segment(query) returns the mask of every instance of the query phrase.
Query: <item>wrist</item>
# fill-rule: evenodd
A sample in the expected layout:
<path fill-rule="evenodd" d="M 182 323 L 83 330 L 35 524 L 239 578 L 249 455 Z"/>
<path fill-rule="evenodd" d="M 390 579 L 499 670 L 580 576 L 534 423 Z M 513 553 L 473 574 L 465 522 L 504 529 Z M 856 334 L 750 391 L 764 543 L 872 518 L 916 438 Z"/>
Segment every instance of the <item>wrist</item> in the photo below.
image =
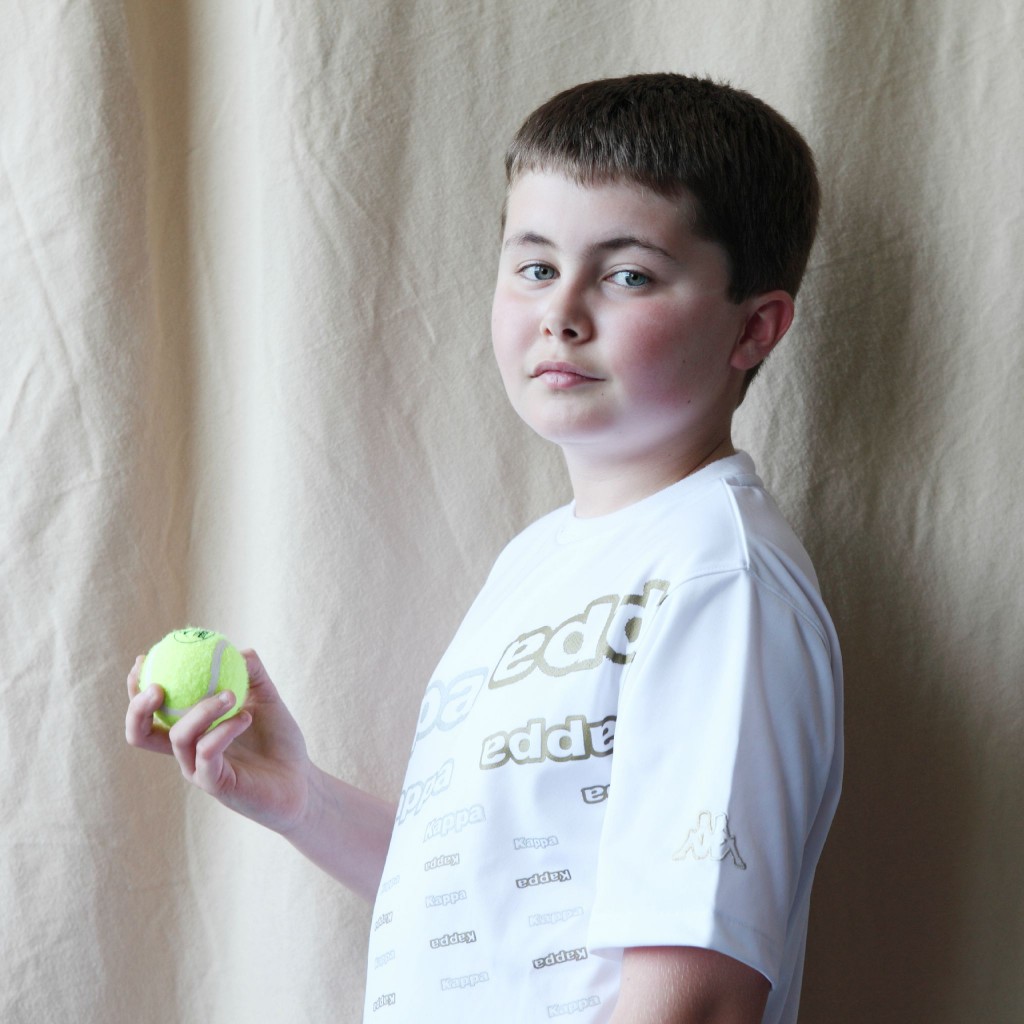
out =
<path fill-rule="evenodd" d="M 325 773 L 309 760 L 305 767 L 302 790 L 291 815 L 282 819 L 278 826 L 271 829 L 300 849 L 320 832 L 327 814 L 326 807 L 328 796 L 327 777 Z"/>

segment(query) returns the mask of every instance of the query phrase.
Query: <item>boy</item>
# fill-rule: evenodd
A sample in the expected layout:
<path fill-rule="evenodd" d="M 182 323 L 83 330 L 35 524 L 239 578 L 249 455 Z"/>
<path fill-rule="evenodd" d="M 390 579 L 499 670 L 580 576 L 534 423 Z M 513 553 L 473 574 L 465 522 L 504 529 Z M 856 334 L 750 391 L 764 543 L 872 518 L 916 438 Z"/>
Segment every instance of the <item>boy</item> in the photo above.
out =
<path fill-rule="evenodd" d="M 732 416 L 757 368 L 786 332 L 815 229 L 818 195 L 812 156 L 795 130 L 765 104 L 727 87 L 673 74 L 588 83 L 562 93 L 533 113 L 515 137 L 506 161 L 508 190 L 492 324 L 495 355 L 510 402 L 530 427 L 562 448 L 575 501 L 532 525 L 503 551 L 427 689 L 398 810 L 321 772 L 309 762 L 301 735 L 254 653 L 247 654 L 253 685 L 246 711 L 204 734 L 224 706 L 211 697 L 164 735 L 151 726 L 160 688 L 137 694 L 138 662 L 129 679 L 128 742 L 175 754 L 186 776 L 229 806 L 276 830 L 335 877 L 376 902 L 368 965 L 365 1021 L 496 1020 L 512 1024 L 566 1015 L 602 1022 L 795 1022 L 812 877 L 839 796 L 842 750 L 840 652 L 808 558 L 729 435 Z"/>

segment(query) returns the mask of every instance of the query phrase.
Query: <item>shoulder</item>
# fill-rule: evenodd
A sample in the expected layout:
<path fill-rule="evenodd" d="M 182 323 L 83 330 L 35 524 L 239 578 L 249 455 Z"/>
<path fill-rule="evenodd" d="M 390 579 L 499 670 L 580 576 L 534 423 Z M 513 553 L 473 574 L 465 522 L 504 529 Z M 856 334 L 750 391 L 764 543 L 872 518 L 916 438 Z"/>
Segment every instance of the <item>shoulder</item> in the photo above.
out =
<path fill-rule="evenodd" d="M 743 584 L 737 588 L 774 595 L 796 612 L 816 620 L 828 617 L 821 600 L 818 580 L 810 557 L 755 470 L 752 460 L 743 452 L 712 466 L 698 499 L 679 509 L 679 524 L 686 532 L 686 549 L 681 556 L 685 563 L 674 580 L 674 588 L 697 589 L 693 585 L 701 581 L 710 585 L 716 576 L 736 580 Z"/>
<path fill-rule="evenodd" d="M 659 672 L 667 671 L 666 659 L 708 661 L 701 670 L 714 678 L 739 664 L 739 651 L 747 658 L 739 677 L 751 679 L 757 664 L 796 668 L 808 658 L 814 663 L 814 672 L 830 690 L 841 677 L 841 657 L 832 619 L 822 598 L 811 559 L 756 473 L 749 457 L 742 453 L 712 466 L 698 488 L 683 488 L 663 511 L 665 523 L 645 534 L 654 544 L 660 544 L 659 531 L 673 549 L 662 577 L 667 583 L 641 643 L 636 646 L 637 665 L 656 665 Z M 804 673 L 786 672 L 791 679 Z"/>
<path fill-rule="evenodd" d="M 727 599 L 739 602 L 760 598 L 766 607 L 779 602 L 815 622 L 827 618 L 809 557 L 756 473 L 750 456 L 739 452 L 621 511 L 592 519 L 575 519 L 572 506 L 563 506 L 535 521 L 509 542 L 496 559 L 481 596 L 483 606 L 520 604 L 527 619 L 550 623 L 581 615 L 595 601 L 608 603 L 614 595 L 627 605 L 648 604 L 643 597 L 653 586 L 665 613 L 674 607 Z M 819 625 L 818 632 L 825 638 L 829 627 Z"/>
<path fill-rule="evenodd" d="M 670 581 L 672 590 L 720 575 L 746 574 L 769 588 L 791 596 L 800 604 L 818 602 L 819 584 L 809 556 L 755 470 L 754 463 L 746 453 L 738 452 L 711 465 L 626 510 L 614 543 L 622 566 L 635 565 L 643 572 L 656 561 L 661 576 Z"/>

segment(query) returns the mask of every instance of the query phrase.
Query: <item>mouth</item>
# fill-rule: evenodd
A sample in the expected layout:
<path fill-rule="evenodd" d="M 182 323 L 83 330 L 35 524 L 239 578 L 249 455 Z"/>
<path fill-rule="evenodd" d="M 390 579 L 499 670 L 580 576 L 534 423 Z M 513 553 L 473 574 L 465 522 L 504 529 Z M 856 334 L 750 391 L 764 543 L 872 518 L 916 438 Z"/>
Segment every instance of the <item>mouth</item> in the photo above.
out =
<path fill-rule="evenodd" d="M 531 374 L 531 378 L 541 380 L 553 388 L 566 388 L 602 380 L 600 376 L 586 369 L 570 363 L 558 361 L 559 362 L 541 362 L 536 366 Z"/>

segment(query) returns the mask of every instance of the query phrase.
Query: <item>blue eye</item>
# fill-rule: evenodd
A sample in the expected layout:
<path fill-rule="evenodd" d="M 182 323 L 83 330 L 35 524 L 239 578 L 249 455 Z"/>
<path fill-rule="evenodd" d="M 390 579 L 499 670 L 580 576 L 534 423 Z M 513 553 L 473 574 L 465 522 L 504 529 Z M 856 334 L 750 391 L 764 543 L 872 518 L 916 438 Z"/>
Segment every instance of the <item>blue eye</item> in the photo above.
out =
<path fill-rule="evenodd" d="M 545 264 L 539 263 L 533 263 L 522 267 L 519 273 L 528 280 L 532 281 L 543 282 L 553 280 L 556 276 L 556 271 L 551 267 Z"/>
<path fill-rule="evenodd" d="M 626 269 L 618 271 L 611 275 L 611 280 L 618 284 L 631 289 L 640 288 L 650 283 L 651 279 L 647 275 L 638 271 Z"/>

